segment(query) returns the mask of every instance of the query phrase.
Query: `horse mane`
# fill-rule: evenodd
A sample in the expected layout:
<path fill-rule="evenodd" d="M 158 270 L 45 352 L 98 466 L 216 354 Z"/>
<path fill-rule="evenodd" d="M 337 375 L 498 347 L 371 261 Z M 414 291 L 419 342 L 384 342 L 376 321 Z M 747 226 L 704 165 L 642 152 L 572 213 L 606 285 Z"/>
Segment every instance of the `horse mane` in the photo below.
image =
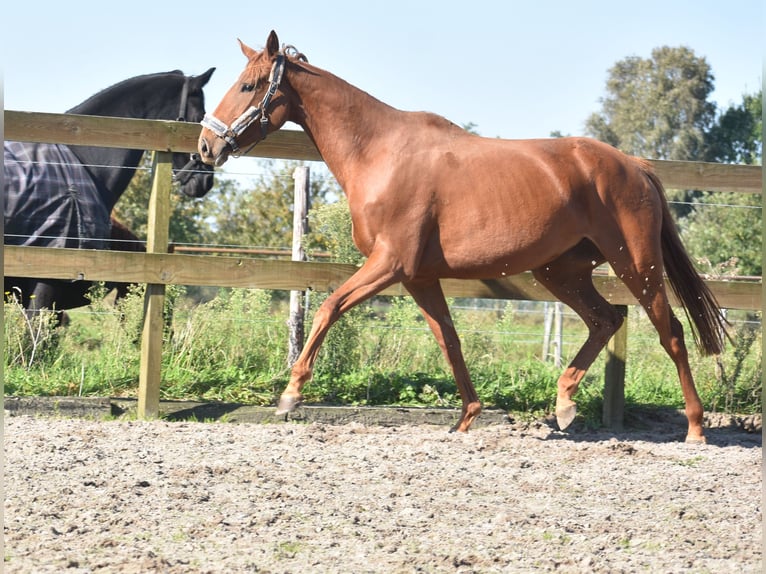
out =
<path fill-rule="evenodd" d="M 97 107 L 102 100 L 122 91 L 133 88 L 137 85 L 144 84 L 162 76 L 175 77 L 182 79 L 186 77 L 184 73 L 180 70 L 176 69 L 171 71 L 154 73 L 135 76 L 121 81 L 101 90 L 88 98 L 79 104 L 69 109 L 64 113 L 80 113 L 89 108 Z"/>

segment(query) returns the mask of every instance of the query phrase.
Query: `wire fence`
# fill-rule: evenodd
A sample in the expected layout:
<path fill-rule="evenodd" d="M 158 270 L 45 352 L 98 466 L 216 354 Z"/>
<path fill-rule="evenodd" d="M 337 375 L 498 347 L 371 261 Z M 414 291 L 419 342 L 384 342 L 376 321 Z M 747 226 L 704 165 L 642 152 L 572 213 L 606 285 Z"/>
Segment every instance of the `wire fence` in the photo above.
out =
<path fill-rule="evenodd" d="M 198 201 L 216 201 L 216 189 L 220 184 L 220 179 L 234 182 L 244 190 L 258 187 L 257 178 L 266 178 L 270 181 L 292 182 L 292 175 L 280 172 L 279 164 L 285 165 L 284 160 L 267 160 L 256 158 L 241 158 L 237 165 L 247 165 L 248 169 L 229 169 L 216 171 L 216 177 L 219 182 L 209 193 L 206 198 Z M 203 248 L 211 252 L 217 249 L 237 251 L 244 255 L 257 256 L 288 256 L 291 250 L 289 245 L 278 246 L 268 245 L 220 243 L 187 241 L 177 241 L 172 244 L 183 252 L 183 248 Z M 756 210 L 762 212 L 762 205 L 745 205 L 703 200 L 693 201 L 668 200 L 668 204 L 689 207 L 696 209 L 715 209 Z M 305 162 L 312 166 L 312 181 L 317 181 L 340 188 L 334 177 L 321 162 Z M 151 173 L 151 166 L 142 164 L 135 168 L 105 164 L 83 164 L 87 167 L 106 167 Z M 108 238 L 104 241 L 108 244 L 120 243 L 141 245 L 143 240 L 117 239 Z M 4 237 L 22 241 L 31 237 L 6 233 Z M 38 238 L 51 239 L 55 237 L 37 234 Z M 188 170 L 194 173 L 206 173 L 201 170 Z M 64 239 L 80 239 L 76 237 L 64 237 Z M 29 161 L 28 164 L 38 164 L 39 162 Z M 263 255 L 259 251 L 269 251 Z M 324 253 L 318 257 L 327 257 Z M 724 192 L 717 192 L 716 197 Z M 279 250 L 284 253 L 274 253 Z"/>

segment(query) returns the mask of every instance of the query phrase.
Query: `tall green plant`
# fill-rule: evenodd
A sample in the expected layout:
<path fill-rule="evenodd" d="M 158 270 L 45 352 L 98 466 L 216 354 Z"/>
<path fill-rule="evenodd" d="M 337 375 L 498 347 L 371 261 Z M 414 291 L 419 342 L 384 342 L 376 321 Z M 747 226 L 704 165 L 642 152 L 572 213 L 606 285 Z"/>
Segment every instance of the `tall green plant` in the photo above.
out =
<path fill-rule="evenodd" d="M 164 364 L 165 393 L 169 396 L 182 396 L 231 401 L 271 402 L 286 373 L 287 331 L 285 323 L 272 313 L 272 292 L 263 290 L 222 289 L 217 297 L 208 302 L 184 309 L 178 309 L 174 315 L 173 334 Z"/>

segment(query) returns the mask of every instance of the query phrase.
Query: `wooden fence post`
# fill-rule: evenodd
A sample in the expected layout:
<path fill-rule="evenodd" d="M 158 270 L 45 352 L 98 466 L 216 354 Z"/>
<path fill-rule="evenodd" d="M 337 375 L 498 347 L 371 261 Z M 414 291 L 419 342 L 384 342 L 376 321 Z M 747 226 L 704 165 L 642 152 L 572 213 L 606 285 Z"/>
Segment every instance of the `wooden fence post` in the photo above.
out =
<path fill-rule="evenodd" d="M 552 355 L 554 365 L 559 368 L 562 366 L 563 330 L 563 303 L 556 301 L 551 303 L 545 302 L 543 311 L 544 315 L 544 324 L 543 347 L 542 357 L 544 362 L 547 362 Z M 553 347 L 553 353 L 551 354 L 550 349 L 552 343 Z M 551 341 L 551 333 L 553 330 L 553 341 Z"/>
<path fill-rule="evenodd" d="M 297 166 L 293 175 L 295 181 L 294 194 L 292 261 L 305 261 L 305 251 L 303 247 L 303 238 L 308 229 L 307 217 L 309 198 L 309 166 Z M 304 292 L 292 290 L 290 294 L 290 303 L 288 324 L 289 330 L 288 366 L 291 367 L 297 359 L 302 349 L 304 340 L 304 311 L 302 303 Z"/>
<path fill-rule="evenodd" d="M 543 339 L 542 358 L 543 362 L 548 362 L 548 358 L 550 354 L 550 344 L 552 325 L 553 320 L 552 303 L 547 301 L 543 303 L 544 328 Z"/>
<path fill-rule="evenodd" d="M 142 335 L 137 414 L 138 418 L 156 418 L 159 414 L 159 403 L 164 320 L 165 284 L 147 284 L 144 305 L 144 321 Z M 146 248 L 148 253 L 167 253 L 169 237 L 170 193 L 172 186 L 172 154 L 168 152 L 152 152 L 152 186 L 148 212 L 148 222 Z"/>
<path fill-rule="evenodd" d="M 628 318 L 628 307 L 624 305 L 615 305 L 616 310 L 625 318 L 622 325 L 607 344 L 607 350 L 603 398 L 602 423 L 608 428 L 619 431 L 623 429 L 624 421 L 624 412 L 625 398 L 624 394 L 625 380 L 625 369 L 627 354 Z"/>
<path fill-rule="evenodd" d="M 559 301 L 554 302 L 554 363 L 555 367 L 560 368 L 563 366 L 562 355 L 563 357 L 563 317 L 564 305 Z"/>

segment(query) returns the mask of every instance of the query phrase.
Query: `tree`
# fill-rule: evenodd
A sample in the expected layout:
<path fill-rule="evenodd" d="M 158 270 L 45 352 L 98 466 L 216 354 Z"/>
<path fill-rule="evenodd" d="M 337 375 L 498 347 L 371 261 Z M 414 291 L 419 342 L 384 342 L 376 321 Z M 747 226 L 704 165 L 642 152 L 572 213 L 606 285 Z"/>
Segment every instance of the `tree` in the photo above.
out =
<path fill-rule="evenodd" d="M 755 194 L 737 193 L 713 193 L 707 192 L 701 196 L 696 207 L 686 219 L 682 232 L 685 245 L 694 258 L 698 260 L 701 271 L 717 275 L 762 275 L 761 249 L 762 223 L 761 197 Z"/>
<path fill-rule="evenodd" d="M 653 49 L 650 59 L 632 56 L 618 62 L 609 71 L 607 82 L 607 96 L 602 99 L 602 111 L 591 115 L 586 122 L 586 133 L 610 144 L 629 154 L 660 159 L 699 160 L 704 158 L 705 134 L 715 119 L 716 106 L 707 99 L 714 87 L 714 77 L 705 58 L 696 56 L 689 47 L 663 47 Z"/>
<path fill-rule="evenodd" d="M 209 226 L 205 241 L 222 245 L 279 248 L 289 248 L 292 242 L 294 187 L 293 174 L 300 161 L 269 161 L 267 170 L 257 179 L 252 187 L 243 187 L 235 181 L 222 179 L 210 193 L 211 199 L 206 205 L 205 214 Z M 310 205 L 312 210 L 326 203 L 337 191 L 337 183 L 319 173 L 313 173 L 310 182 Z"/>
<path fill-rule="evenodd" d="M 609 71 L 606 88 L 607 94 L 602 100 L 602 110 L 591 115 L 586 122 L 586 133 L 634 155 L 662 159 L 749 163 L 760 163 L 762 150 L 761 92 L 744 96 L 742 102 L 717 115 L 717 105 L 707 100 L 713 90 L 713 74 L 705 58 L 697 57 L 690 48 L 661 47 L 652 51 L 651 58 L 630 57 L 618 62 Z M 761 216 L 760 197 L 744 194 L 715 194 L 697 191 L 668 190 L 671 210 L 679 221 L 686 245 L 706 272 L 721 273 L 760 274 Z"/>
<path fill-rule="evenodd" d="M 731 106 L 719 116 L 716 122 L 706 134 L 706 161 L 728 163 L 760 164 L 762 160 L 762 89 L 756 93 L 744 95 L 741 104 Z"/>
<path fill-rule="evenodd" d="M 754 194 L 732 193 L 705 193 L 699 199 L 699 203 L 685 221 L 683 233 L 687 248 L 709 267 L 706 271 L 714 273 L 728 272 L 743 275 L 762 275 L 761 245 L 762 237 L 762 213 L 760 196 Z M 707 160 L 724 163 L 762 164 L 762 90 L 754 94 L 745 94 L 741 104 L 731 106 L 718 117 L 716 122 L 706 134 Z"/>
<path fill-rule="evenodd" d="M 127 189 L 118 202 L 114 211 L 116 217 L 126 225 L 139 237 L 145 239 L 147 234 L 148 208 L 152 185 L 151 154 L 146 153 Z M 188 198 L 179 191 L 171 194 L 171 213 L 169 227 L 169 240 L 173 243 L 198 243 L 203 234 L 204 222 L 202 215 L 204 205 L 203 200 Z"/>
<path fill-rule="evenodd" d="M 714 87 L 714 78 L 710 67 L 704 57 L 697 57 L 690 48 L 664 46 L 653 50 L 649 59 L 632 56 L 618 62 L 609 70 L 607 82 L 607 96 L 602 99 L 602 111 L 591 115 L 586 121 L 586 133 L 608 143 L 629 154 L 658 159 L 691 160 L 703 160 L 705 156 L 706 133 L 715 120 L 716 106 L 707 100 Z M 692 190 L 668 190 L 671 210 L 678 220 L 691 213 L 690 203 L 700 194 Z"/>

